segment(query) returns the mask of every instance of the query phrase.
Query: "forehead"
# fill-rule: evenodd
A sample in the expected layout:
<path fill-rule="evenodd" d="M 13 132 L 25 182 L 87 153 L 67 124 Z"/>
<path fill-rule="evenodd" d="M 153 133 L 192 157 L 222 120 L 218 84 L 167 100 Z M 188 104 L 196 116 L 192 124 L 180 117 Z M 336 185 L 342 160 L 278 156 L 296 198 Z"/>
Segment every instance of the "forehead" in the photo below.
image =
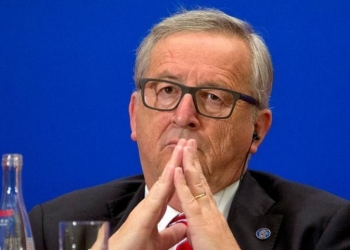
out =
<path fill-rule="evenodd" d="M 146 75 L 149 77 L 168 78 L 175 79 L 179 81 L 198 85 L 208 82 L 214 82 L 225 87 L 235 87 L 238 83 L 245 82 L 251 71 L 250 55 L 250 51 L 245 41 L 237 36 L 216 33 L 200 32 L 181 32 L 169 36 L 158 41 L 153 48 L 150 54 L 150 60 Z"/>

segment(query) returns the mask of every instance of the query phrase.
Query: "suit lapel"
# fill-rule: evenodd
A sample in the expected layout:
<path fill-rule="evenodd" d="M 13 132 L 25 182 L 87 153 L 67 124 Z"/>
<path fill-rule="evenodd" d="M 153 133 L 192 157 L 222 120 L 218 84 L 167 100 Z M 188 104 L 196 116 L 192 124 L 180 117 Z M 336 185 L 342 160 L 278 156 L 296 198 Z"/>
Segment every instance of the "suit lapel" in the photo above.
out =
<path fill-rule="evenodd" d="M 242 249 L 252 249 L 257 250 L 264 249 L 264 250 L 273 248 L 283 216 L 281 215 L 267 214 L 268 210 L 276 203 L 260 186 L 257 182 L 250 174 L 248 170 L 241 182 L 235 198 L 234 197 L 228 217 L 228 223 L 237 241 Z M 261 228 L 266 228 L 270 230 L 271 234 L 267 239 L 258 239 L 256 232 Z"/>
<path fill-rule="evenodd" d="M 144 183 L 141 185 L 139 184 L 137 189 L 132 192 L 127 192 L 123 195 L 107 203 L 111 216 L 110 226 L 111 230 L 110 231 L 111 235 L 119 229 L 120 227 L 125 221 L 130 213 L 144 197 L 145 184 Z"/>

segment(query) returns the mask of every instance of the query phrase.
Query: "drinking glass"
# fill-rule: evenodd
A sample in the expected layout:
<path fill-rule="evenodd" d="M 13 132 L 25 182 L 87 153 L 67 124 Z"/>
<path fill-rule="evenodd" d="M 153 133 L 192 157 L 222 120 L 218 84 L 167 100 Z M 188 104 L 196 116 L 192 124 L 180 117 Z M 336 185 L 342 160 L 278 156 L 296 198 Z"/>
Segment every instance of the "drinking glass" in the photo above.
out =
<path fill-rule="evenodd" d="M 64 221 L 59 223 L 59 249 L 62 250 L 108 250 L 109 226 L 109 222 L 105 221 Z"/>

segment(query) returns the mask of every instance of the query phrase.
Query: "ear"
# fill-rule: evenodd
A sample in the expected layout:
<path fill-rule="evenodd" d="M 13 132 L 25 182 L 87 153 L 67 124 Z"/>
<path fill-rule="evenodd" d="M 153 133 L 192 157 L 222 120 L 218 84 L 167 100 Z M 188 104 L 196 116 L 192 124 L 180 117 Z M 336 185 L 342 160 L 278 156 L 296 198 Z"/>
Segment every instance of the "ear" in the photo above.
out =
<path fill-rule="evenodd" d="M 259 136 L 259 140 L 255 140 L 253 141 L 250 149 L 250 153 L 253 154 L 257 152 L 259 146 L 262 142 L 263 140 L 270 128 L 272 123 L 272 115 L 271 110 L 267 109 L 262 109 L 264 110 L 259 110 L 254 124 L 254 132 Z"/>
<path fill-rule="evenodd" d="M 138 105 L 138 94 L 139 93 L 135 92 L 131 95 L 131 97 L 129 105 L 129 114 L 131 130 L 131 138 L 132 140 L 137 141 L 136 124 L 136 117 Z"/>

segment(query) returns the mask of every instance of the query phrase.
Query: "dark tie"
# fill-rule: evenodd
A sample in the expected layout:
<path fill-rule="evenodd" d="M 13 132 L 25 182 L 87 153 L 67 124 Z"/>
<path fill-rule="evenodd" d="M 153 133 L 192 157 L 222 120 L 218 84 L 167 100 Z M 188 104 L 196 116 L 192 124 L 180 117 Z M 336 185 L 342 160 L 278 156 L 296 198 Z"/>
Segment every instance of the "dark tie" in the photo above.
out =
<path fill-rule="evenodd" d="M 171 220 L 171 221 L 168 225 L 168 227 L 178 223 L 182 223 L 186 225 L 187 227 L 187 220 L 184 214 L 182 213 L 180 213 Z M 186 238 L 185 240 L 176 247 L 176 250 L 192 250 L 192 248 L 189 242 L 188 242 Z"/>

